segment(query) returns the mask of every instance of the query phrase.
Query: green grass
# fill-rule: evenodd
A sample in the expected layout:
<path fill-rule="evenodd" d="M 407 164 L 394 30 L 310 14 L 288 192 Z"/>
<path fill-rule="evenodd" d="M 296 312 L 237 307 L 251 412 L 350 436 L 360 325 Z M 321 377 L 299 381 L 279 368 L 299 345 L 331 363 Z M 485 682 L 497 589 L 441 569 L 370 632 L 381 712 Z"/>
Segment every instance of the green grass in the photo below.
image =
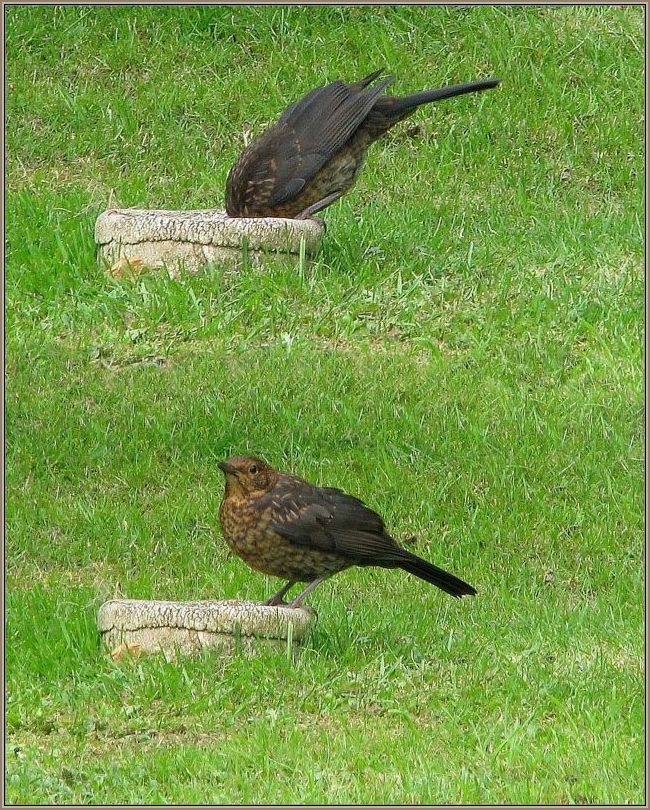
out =
<path fill-rule="evenodd" d="M 7 7 L 7 213 L 6 339 L 7 801 L 26 803 L 643 803 L 643 10 L 639 7 L 247 7 L 13 7 Z M 356 189 L 325 213 L 329 231 L 309 272 L 284 263 L 240 274 L 217 267 L 195 277 L 110 280 L 97 264 L 93 239 L 94 218 L 108 206 L 221 207 L 226 174 L 248 135 L 257 133 L 300 93 L 335 78 L 357 79 L 379 66 L 396 75 L 395 93 L 496 74 L 503 87 L 426 108 L 373 148 Z M 478 587 L 478 598 L 458 602 L 402 572 L 352 569 L 321 587 L 311 599 L 320 621 L 297 663 L 281 652 L 226 659 L 211 655 L 173 665 L 155 657 L 116 664 L 98 646 L 95 611 L 106 598 L 264 598 L 276 585 L 228 554 L 216 519 L 223 484 L 216 460 L 246 450 L 324 484 L 346 487 L 382 513 L 396 538 Z"/>

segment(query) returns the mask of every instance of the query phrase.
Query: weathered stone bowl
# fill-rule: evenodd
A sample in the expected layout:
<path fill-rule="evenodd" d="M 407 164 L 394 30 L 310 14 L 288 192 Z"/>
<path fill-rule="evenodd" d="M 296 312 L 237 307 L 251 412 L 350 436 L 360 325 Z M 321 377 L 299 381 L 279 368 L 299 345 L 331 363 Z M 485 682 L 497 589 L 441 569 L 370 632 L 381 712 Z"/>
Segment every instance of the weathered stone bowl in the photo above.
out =
<path fill-rule="evenodd" d="M 257 602 L 235 600 L 180 602 L 148 600 L 110 600 L 99 607 L 98 624 L 102 640 L 115 659 L 127 654 L 163 652 L 168 659 L 173 659 L 178 655 L 187 655 L 214 648 L 227 653 L 239 648 L 249 653 L 265 646 L 273 646 L 285 650 L 290 643 L 295 649 L 304 640 L 315 619 L 315 612 L 309 608 L 270 607 Z"/>
<path fill-rule="evenodd" d="M 324 225 L 320 220 L 310 219 L 303 220 L 274 218 L 231 218 L 222 210 L 195 210 L 183 211 L 133 209 L 110 209 L 99 215 L 95 227 L 95 238 L 101 258 L 109 265 L 118 268 L 127 263 L 133 267 L 154 269 L 164 267 L 173 272 L 183 269 L 197 271 L 209 263 L 224 263 L 231 267 L 239 267 L 246 256 L 252 266 L 263 266 L 266 258 L 275 255 L 288 255 L 305 264 L 320 244 L 324 231 Z"/>

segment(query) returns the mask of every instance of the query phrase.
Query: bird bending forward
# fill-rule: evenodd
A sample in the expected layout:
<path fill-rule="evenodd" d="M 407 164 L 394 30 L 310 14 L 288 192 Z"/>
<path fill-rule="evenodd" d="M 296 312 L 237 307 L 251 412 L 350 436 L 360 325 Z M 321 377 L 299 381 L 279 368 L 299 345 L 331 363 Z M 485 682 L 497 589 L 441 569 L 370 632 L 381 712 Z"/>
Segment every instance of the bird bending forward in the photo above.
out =
<path fill-rule="evenodd" d="M 258 137 L 242 153 L 229 173 L 226 186 L 226 210 L 230 217 L 278 217 L 304 219 L 332 204 L 353 186 L 365 159 L 369 146 L 398 122 L 409 116 L 422 104 L 497 87 L 499 79 L 487 79 L 401 97 L 382 95 L 394 77 L 388 77 L 373 85 L 382 71 L 376 71 L 356 83 L 347 84 L 340 80 L 313 90 L 286 109 L 278 121 Z"/>
<path fill-rule="evenodd" d="M 284 604 L 283 597 L 296 582 L 309 582 L 307 586 L 289 605 L 298 608 L 309 593 L 330 576 L 352 566 L 377 566 L 387 568 L 400 568 L 434 585 L 455 597 L 476 594 L 475 589 L 464 581 L 400 547 L 386 531 L 382 518 L 358 499 L 338 489 L 315 486 L 300 478 L 276 471 L 258 457 L 238 456 L 218 463 L 225 476 L 225 493 L 220 509 L 220 519 L 223 535 L 231 550 L 256 570 L 288 580 L 286 585 L 264 604 L 271 605 Z"/>

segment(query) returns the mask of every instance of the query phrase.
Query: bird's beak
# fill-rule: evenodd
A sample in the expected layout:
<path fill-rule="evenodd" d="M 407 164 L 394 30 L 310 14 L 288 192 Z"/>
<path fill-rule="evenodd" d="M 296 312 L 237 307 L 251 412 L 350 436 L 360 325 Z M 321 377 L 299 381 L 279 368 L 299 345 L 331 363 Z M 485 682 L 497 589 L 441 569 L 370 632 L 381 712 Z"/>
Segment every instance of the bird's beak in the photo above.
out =
<path fill-rule="evenodd" d="M 234 466 L 230 464 L 226 461 L 218 462 L 218 467 L 226 474 L 235 474 L 236 470 Z"/>

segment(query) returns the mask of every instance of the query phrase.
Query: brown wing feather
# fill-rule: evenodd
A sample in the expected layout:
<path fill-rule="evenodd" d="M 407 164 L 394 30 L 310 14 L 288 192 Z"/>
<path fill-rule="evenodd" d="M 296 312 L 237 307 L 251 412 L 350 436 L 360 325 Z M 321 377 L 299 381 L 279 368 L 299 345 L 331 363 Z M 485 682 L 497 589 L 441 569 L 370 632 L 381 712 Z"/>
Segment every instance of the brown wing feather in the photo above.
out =
<path fill-rule="evenodd" d="M 289 107 L 275 124 L 247 147 L 234 166 L 227 179 L 226 208 L 231 216 L 241 215 L 246 209 L 260 210 L 278 205 L 298 195 L 304 186 L 347 141 L 361 124 L 380 95 L 392 80 L 390 76 L 369 89 L 365 86 L 377 76 L 371 75 L 351 86 L 338 81 L 311 91 L 302 99 Z"/>
<path fill-rule="evenodd" d="M 274 512 L 273 530 L 289 541 L 297 545 L 339 554 L 354 563 L 380 565 L 386 562 L 398 562 L 405 553 L 386 532 L 381 517 L 358 499 L 334 488 L 321 488 L 309 485 L 301 481 L 299 487 L 285 477 L 267 497 L 273 500 Z"/>

